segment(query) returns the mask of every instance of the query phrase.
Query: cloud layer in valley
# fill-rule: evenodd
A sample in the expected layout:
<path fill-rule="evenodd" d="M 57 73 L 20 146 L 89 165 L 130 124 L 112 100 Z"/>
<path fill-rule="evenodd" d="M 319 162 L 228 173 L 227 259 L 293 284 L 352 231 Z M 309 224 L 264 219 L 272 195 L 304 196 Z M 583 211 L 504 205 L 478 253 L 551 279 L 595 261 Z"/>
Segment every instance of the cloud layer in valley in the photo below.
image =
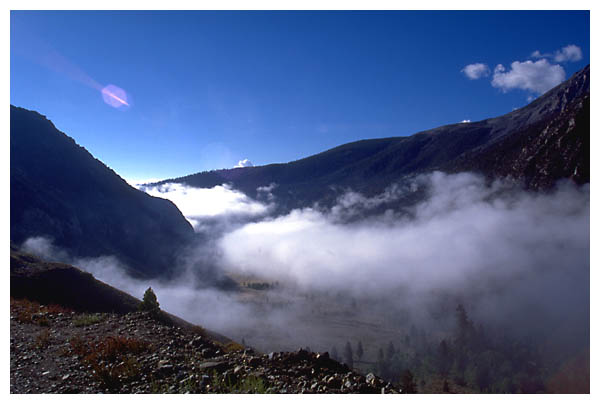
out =
<path fill-rule="evenodd" d="M 570 268 L 570 263 L 579 262 L 586 268 L 580 256 L 589 246 L 589 209 L 587 191 L 575 190 L 567 186 L 551 196 L 514 193 L 508 185 L 500 182 L 487 186 L 482 178 L 470 174 L 448 175 L 437 173 L 417 179 L 418 186 L 426 186 L 430 195 L 427 199 L 411 208 L 412 213 L 409 217 L 396 215 L 391 212 L 378 217 L 345 224 L 337 220 L 342 212 L 352 208 L 364 209 L 395 199 L 408 188 L 395 188 L 373 199 L 354 193 L 345 193 L 332 210 L 324 213 L 311 208 L 295 210 L 285 216 L 248 224 L 224 236 L 220 243 L 227 266 L 272 279 L 292 281 L 308 288 L 335 289 L 377 294 L 407 285 L 414 291 L 429 291 L 442 287 L 458 290 L 467 287 L 471 289 L 485 285 L 480 280 L 506 281 L 537 268 Z"/>
<path fill-rule="evenodd" d="M 161 185 L 151 186 L 140 186 L 139 188 L 150 195 L 170 200 L 175 204 L 198 233 L 206 230 L 217 222 L 229 223 L 232 221 L 237 222 L 268 214 L 272 206 L 252 199 L 241 192 L 234 189 L 229 184 L 219 185 L 212 188 L 196 188 L 177 183 L 166 183 Z"/>
<path fill-rule="evenodd" d="M 242 337 L 264 349 L 295 349 L 304 341 L 319 349 L 329 349 L 331 339 L 341 338 L 329 322 L 334 307 L 345 313 L 361 313 L 371 322 L 381 324 L 403 312 L 434 327 L 440 324 L 430 316 L 440 307 L 452 314 L 457 301 L 465 301 L 473 317 L 504 328 L 509 332 L 543 335 L 562 323 L 581 345 L 589 334 L 589 186 L 578 187 L 565 182 L 549 193 L 526 193 L 510 182 L 497 181 L 490 184 L 477 175 L 432 173 L 392 186 L 379 195 L 369 197 L 350 191 L 342 194 L 332 209 L 320 209 L 316 206 L 297 209 L 278 217 L 246 215 L 246 221 L 215 235 L 208 245 L 205 239 L 191 255 L 202 256 L 226 274 L 269 282 L 280 286 L 246 301 L 246 295 L 198 287 L 188 269 L 181 278 L 167 283 L 134 280 L 126 276 L 114 258 L 72 260 L 104 281 L 139 297 L 148 286 L 154 287 L 163 308 L 186 319 L 234 338 Z M 231 188 L 217 189 L 201 194 L 189 188 L 173 199 L 183 212 L 194 212 L 198 221 L 211 219 L 185 206 L 218 201 L 220 192 L 238 193 Z M 404 209 L 390 208 L 374 216 L 358 214 L 382 206 L 392 206 L 407 195 L 418 192 L 426 197 Z M 60 257 L 60 251 L 39 240 L 25 244 L 28 249 Z M 237 215 L 237 209 L 220 210 L 212 219 L 226 220 L 227 214 Z M 315 304 L 305 296 L 325 296 Z M 263 192 L 270 192 L 276 185 L 264 186 Z M 245 201 L 240 204 L 250 207 L 254 202 Z M 263 214 L 264 209 L 249 210 Z M 206 254 L 207 244 L 213 253 Z"/>

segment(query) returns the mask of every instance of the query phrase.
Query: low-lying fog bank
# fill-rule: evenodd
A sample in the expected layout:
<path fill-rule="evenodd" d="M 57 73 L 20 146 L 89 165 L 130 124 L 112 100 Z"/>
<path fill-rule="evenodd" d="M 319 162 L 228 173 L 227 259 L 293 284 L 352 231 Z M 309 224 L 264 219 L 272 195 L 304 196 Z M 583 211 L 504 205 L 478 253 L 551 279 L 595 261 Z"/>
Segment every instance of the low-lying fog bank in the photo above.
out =
<path fill-rule="evenodd" d="M 84 258 L 67 256 L 41 235 L 24 243 L 23 248 L 45 258 L 69 262 L 94 274 L 99 279 L 140 298 L 149 285 L 155 290 L 162 308 L 181 317 L 265 351 L 291 350 L 307 346 L 314 350 L 340 349 L 346 341 L 363 341 L 366 356 L 374 357 L 382 343 L 403 338 L 415 324 L 434 338 L 441 338 L 453 324 L 457 303 L 463 303 L 473 321 L 510 335 L 531 337 L 569 353 L 578 346 L 589 347 L 589 317 L 590 221 L 589 186 L 578 187 L 564 182 L 551 193 L 528 193 L 508 182 L 497 181 L 491 184 L 472 174 L 447 175 L 439 172 L 418 177 L 408 186 L 394 186 L 372 199 L 348 190 L 333 208 L 306 207 L 278 217 L 269 216 L 277 202 L 273 197 L 258 202 L 228 186 L 200 190 L 173 183 L 144 191 L 173 201 L 201 235 L 204 243 L 190 252 L 180 278 L 169 281 L 141 281 L 128 277 L 115 257 Z M 210 265 L 240 281 L 240 291 L 224 291 L 199 286 L 194 269 L 209 260 Z M 344 218 L 392 201 L 424 187 L 428 197 L 413 206 L 349 222 Z M 267 195 L 275 184 L 265 184 L 264 191 Z"/>

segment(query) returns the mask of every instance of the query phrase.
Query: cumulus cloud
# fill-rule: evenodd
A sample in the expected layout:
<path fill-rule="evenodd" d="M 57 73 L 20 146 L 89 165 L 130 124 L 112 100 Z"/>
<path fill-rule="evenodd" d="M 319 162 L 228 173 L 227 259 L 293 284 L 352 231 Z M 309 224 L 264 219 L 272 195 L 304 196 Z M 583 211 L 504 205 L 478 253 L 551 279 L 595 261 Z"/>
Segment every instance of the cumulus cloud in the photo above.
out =
<path fill-rule="evenodd" d="M 472 121 L 469 119 L 465 119 L 460 122 L 461 123 L 469 123 Z"/>
<path fill-rule="evenodd" d="M 272 205 L 262 203 L 250 198 L 243 193 L 234 189 L 228 184 L 220 185 L 210 188 L 196 188 L 177 183 L 167 183 L 155 186 L 141 186 L 140 189 L 153 196 L 164 198 L 173 201 L 197 232 L 206 228 L 206 224 L 233 218 L 248 218 L 266 215 L 271 209 Z"/>
<path fill-rule="evenodd" d="M 468 79 L 475 80 L 484 77 L 489 76 L 490 72 L 489 68 L 486 64 L 480 63 L 473 63 L 475 64 L 470 64 L 466 66 L 461 70 L 465 75 Z"/>
<path fill-rule="evenodd" d="M 242 160 L 241 160 L 233 167 L 235 168 L 252 167 L 253 165 L 253 164 L 250 160 L 246 159 Z"/>
<path fill-rule="evenodd" d="M 538 50 L 534 51 L 531 55 L 531 57 L 536 59 L 547 58 L 552 58 L 555 62 L 559 63 L 568 62 L 572 62 L 581 60 L 583 56 L 581 48 L 578 46 L 572 44 L 564 47 L 558 50 L 553 53 L 542 53 Z"/>
<path fill-rule="evenodd" d="M 492 86 L 500 89 L 504 92 L 516 89 L 519 89 L 531 92 L 537 95 L 541 95 L 565 80 L 566 74 L 565 70 L 559 63 L 578 61 L 582 59 L 582 52 L 581 48 L 572 44 L 564 47 L 552 53 L 543 53 L 536 49 L 530 56 L 534 60 L 518 61 L 514 61 L 508 70 L 503 64 L 498 64 L 494 69 L 491 82 Z M 490 69 L 486 64 L 480 63 L 475 63 L 466 66 L 462 71 L 469 79 L 475 80 L 490 74 Z M 532 95 L 528 95 L 529 102 L 534 99 Z"/>
<path fill-rule="evenodd" d="M 554 60 L 557 62 L 565 62 L 578 61 L 582 59 L 582 52 L 581 48 L 575 45 L 569 45 L 564 47 L 560 50 L 556 51 L 554 55 Z"/>
<path fill-rule="evenodd" d="M 508 70 L 501 64 L 497 65 L 494 70 L 492 82 L 492 86 L 500 89 L 504 92 L 515 89 L 519 89 L 531 91 L 538 94 L 542 94 L 564 81 L 566 74 L 564 69 L 559 65 L 549 63 L 545 58 L 537 61 L 513 62 Z"/>
<path fill-rule="evenodd" d="M 531 55 L 532 58 L 539 59 L 549 57 L 553 55 L 546 53 L 542 54 L 539 50 L 535 50 Z"/>

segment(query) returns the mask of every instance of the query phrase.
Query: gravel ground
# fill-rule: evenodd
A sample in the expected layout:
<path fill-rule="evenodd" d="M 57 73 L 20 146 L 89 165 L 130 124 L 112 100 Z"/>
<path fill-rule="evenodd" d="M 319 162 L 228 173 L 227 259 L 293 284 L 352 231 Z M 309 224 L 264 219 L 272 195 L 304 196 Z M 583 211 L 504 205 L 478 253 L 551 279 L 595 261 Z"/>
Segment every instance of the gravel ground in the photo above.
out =
<path fill-rule="evenodd" d="M 327 353 L 314 353 L 301 350 L 294 352 L 276 352 L 261 354 L 237 344 L 223 345 L 208 338 L 201 329 L 189 330 L 167 325 L 148 313 L 139 312 L 122 315 L 100 313 L 83 314 L 55 307 L 40 306 L 30 302 L 11 300 L 10 337 L 10 393 L 398 393 L 400 389 L 385 382 L 372 374 L 362 375 L 331 359 Z"/>

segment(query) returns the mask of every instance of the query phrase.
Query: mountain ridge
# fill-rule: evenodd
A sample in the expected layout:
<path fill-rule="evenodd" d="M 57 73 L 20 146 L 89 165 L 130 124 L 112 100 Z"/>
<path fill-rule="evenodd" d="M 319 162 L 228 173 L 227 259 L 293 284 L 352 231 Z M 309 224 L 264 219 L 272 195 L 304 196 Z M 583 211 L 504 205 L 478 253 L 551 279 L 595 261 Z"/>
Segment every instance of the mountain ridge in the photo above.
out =
<path fill-rule="evenodd" d="M 490 177 L 498 177 L 494 169 L 505 176 L 509 175 L 524 182 L 528 188 L 549 188 L 560 178 L 571 178 L 578 184 L 589 182 L 589 87 L 590 65 L 524 107 L 500 116 L 475 122 L 450 124 L 417 133 L 410 136 L 360 140 L 338 146 L 320 153 L 287 163 L 279 163 L 259 166 L 218 170 L 198 173 L 148 184 L 153 185 L 175 182 L 201 188 L 208 188 L 227 183 L 253 198 L 259 198 L 257 188 L 275 183 L 277 187 L 271 192 L 278 198 L 280 213 L 318 203 L 326 205 L 334 203 L 338 194 L 333 188 L 349 188 L 367 195 L 374 195 L 381 192 L 392 183 L 406 176 L 437 170 L 452 172 L 463 171 L 475 171 Z M 480 156 L 489 157 L 496 150 L 500 159 L 506 157 L 507 142 L 502 148 L 497 145 L 510 137 L 531 139 L 539 136 L 551 124 L 557 126 L 564 120 L 568 122 L 572 117 L 577 130 L 574 141 L 579 143 L 570 156 L 566 156 L 561 160 L 576 160 L 579 175 L 570 175 L 568 170 L 553 170 L 546 179 L 530 180 L 530 170 L 510 170 L 497 164 L 488 167 L 480 164 Z M 546 156 L 545 164 L 550 165 L 558 150 Z M 524 142 L 513 141 L 514 147 L 520 146 Z M 514 161 L 504 161 L 505 166 L 513 165 Z M 553 142 L 558 143 L 563 136 L 558 136 Z M 519 158 L 526 160 L 532 156 L 526 155 Z M 560 130 L 571 131 L 572 126 Z M 574 171 L 573 167 L 569 167 L 570 173 Z"/>
<path fill-rule="evenodd" d="M 68 136 L 61 132 L 41 114 L 11 105 L 10 151 L 11 217 L 10 236 L 12 243 L 21 244 L 29 237 L 40 236 L 51 238 L 56 246 L 65 249 L 70 255 L 82 257 L 115 256 L 126 266 L 131 274 L 138 277 L 169 275 L 173 270 L 179 248 L 189 242 L 193 236 L 193 229 L 173 203 L 164 199 L 152 197 L 132 187 L 113 171 Z"/>

